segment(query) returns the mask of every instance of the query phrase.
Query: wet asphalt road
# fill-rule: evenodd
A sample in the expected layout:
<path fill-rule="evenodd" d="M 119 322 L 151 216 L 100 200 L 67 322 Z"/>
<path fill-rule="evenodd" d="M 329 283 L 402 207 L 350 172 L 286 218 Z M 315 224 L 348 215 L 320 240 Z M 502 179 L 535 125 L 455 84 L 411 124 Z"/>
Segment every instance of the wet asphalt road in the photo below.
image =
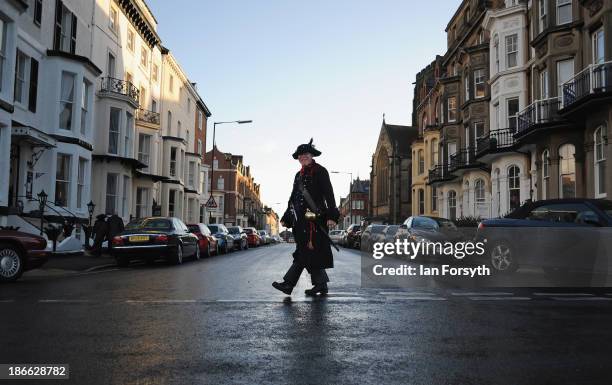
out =
<path fill-rule="evenodd" d="M 271 288 L 270 283 L 281 278 L 290 261 L 291 243 L 242 251 L 176 266 L 160 263 L 154 266 L 141 265 L 80 275 L 44 277 L 25 274 L 21 282 L 0 286 L 0 363 L 70 363 L 70 381 L 14 381 L 18 384 L 237 384 L 342 384 L 572 384 L 611 383 L 612 341 L 612 291 L 524 289 L 464 291 L 436 285 L 423 289 L 365 289 L 360 287 L 360 261 L 357 252 L 345 249 L 335 255 L 336 268 L 328 272 L 332 281 L 328 298 L 305 298 L 303 290 L 309 287 L 309 277 L 303 276 L 291 299 Z"/>

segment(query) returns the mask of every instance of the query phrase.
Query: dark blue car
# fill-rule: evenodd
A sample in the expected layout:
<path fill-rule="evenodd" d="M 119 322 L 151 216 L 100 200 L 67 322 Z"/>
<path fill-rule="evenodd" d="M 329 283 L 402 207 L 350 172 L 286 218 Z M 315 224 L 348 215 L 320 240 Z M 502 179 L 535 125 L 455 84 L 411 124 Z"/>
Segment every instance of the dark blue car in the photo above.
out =
<path fill-rule="evenodd" d="M 221 224 L 210 224 L 207 225 L 211 232 L 213 236 L 217 239 L 220 253 L 226 254 L 234 249 L 234 238 L 229 232 L 225 225 Z"/>
<path fill-rule="evenodd" d="M 600 268 L 607 272 L 607 266 L 612 260 L 612 201 L 600 199 L 558 199 L 529 202 L 503 218 L 483 220 L 479 225 L 475 241 L 486 242 L 484 260 L 496 273 L 510 273 L 515 271 L 521 266 L 535 266 L 545 271 L 566 270 L 592 272 Z"/>

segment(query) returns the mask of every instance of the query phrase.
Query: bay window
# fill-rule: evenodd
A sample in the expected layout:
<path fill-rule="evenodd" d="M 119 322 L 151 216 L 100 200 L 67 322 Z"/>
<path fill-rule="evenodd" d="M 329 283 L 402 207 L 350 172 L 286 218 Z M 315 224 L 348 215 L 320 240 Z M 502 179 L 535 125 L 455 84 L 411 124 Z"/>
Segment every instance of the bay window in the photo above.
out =
<path fill-rule="evenodd" d="M 109 125 L 109 132 L 108 153 L 118 155 L 119 151 L 120 127 L 120 119 L 122 110 L 111 106 L 110 110 Z"/>
<path fill-rule="evenodd" d="M 72 130 L 73 126 L 73 109 L 75 89 L 75 75 L 67 72 L 62 72 L 61 78 L 60 103 L 59 128 L 66 130 Z"/>
<path fill-rule="evenodd" d="M 56 172 L 55 195 L 55 205 L 63 207 L 67 207 L 69 202 L 70 180 L 71 156 L 66 154 L 57 154 Z"/>
<path fill-rule="evenodd" d="M 605 143 L 605 139 L 604 126 L 599 126 L 594 133 L 594 149 L 595 183 L 595 198 L 601 198 L 606 196 L 605 179 L 606 166 Z"/>
<path fill-rule="evenodd" d="M 453 96 L 447 99 L 448 113 L 448 122 L 455 122 L 457 117 L 457 103 L 456 98 L 457 97 Z"/>
<path fill-rule="evenodd" d="M 484 69 L 479 69 L 474 71 L 474 88 L 475 98 L 481 98 L 485 96 L 485 82 L 486 78 Z"/>
<path fill-rule="evenodd" d="M 574 198 L 576 195 L 576 182 L 575 159 L 575 147 L 571 144 L 564 144 L 559 149 L 559 174 L 560 198 Z"/>
<path fill-rule="evenodd" d="M 557 25 L 560 25 L 570 23 L 572 20 L 572 0 L 557 0 L 556 8 L 557 12 Z"/>
<path fill-rule="evenodd" d="M 152 136 L 140 133 L 138 140 L 138 160 L 147 166 L 144 170 L 148 170 L 150 159 L 150 155 L 151 137 Z"/>
<path fill-rule="evenodd" d="M 518 52 L 518 34 L 514 34 L 509 36 L 506 36 L 505 40 L 506 46 L 506 68 L 511 68 L 517 66 L 518 62 L 517 58 Z"/>
<path fill-rule="evenodd" d="M 77 183 L 77 198 L 76 207 L 79 209 L 83 208 L 84 193 L 85 189 L 86 168 L 88 163 L 87 159 L 79 158 L 78 170 Z"/>
<path fill-rule="evenodd" d="M 107 176 L 106 190 L 105 211 L 106 215 L 112 215 L 117 213 L 118 184 L 119 175 L 114 173 L 108 173 Z"/>

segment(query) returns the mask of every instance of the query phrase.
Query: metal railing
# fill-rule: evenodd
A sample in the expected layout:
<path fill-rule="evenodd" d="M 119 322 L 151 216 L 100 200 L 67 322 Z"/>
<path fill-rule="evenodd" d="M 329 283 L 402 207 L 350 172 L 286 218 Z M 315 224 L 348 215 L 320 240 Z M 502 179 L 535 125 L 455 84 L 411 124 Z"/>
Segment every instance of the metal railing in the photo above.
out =
<path fill-rule="evenodd" d="M 477 165 L 475 153 L 475 147 L 468 147 L 470 148 L 465 148 L 458 151 L 454 154 L 450 156 L 450 162 L 449 167 L 450 171 L 453 171 L 463 167 L 467 167 L 473 165 Z"/>
<path fill-rule="evenodd" d="M 100 91 L 105 92 L 123 95 L 128 97 L 132 99 L 137 105 L 139 101 L 139 90 L 129 81 L 114 78 L 110 77 L 102 77 L 100 80 Z"/>
<path fill-rule="evenodd" d="M 563 120 L 558 113 L 561 106 L 561 97 L 554 97 L 535 101 L 517 114 L 518 126 L 517 134 L 522 134 L 529 131 L 538 125 Z"/>
<path fill-rule="evenodd" d="M 138 108 L 136 114 L 137 120 L 143 122 L 156 125 L 160 125 L 160 115 L 158 112 L 147 110 L 140 108 Z"/>
<path fill-rule="evenodd" d="M 563 107 L 567 107 L 588 95 L 599 93 L 612 91 L 612 61 L 608 61 L 600 64 L 591 64 L 575 75 L 569 80 L 563 84 Z"/>
<path fill-rule="evenodd" d="M 487 152 L 493 152 L 502 149 L 511 147 L 515 144 L 514 133 L 517 131 L 514 129 L 506 128 L 491 131 L 484 136 L 480 138 L 478 138 L 476 146 L 476 156 L 480 156 Z"/>
<path fill-rule="evenodd" d="M 434 167 L 434 168 L 429 170 L 428 175 L 429 179 L 428 180 L 429 183 L 431 183 L 443 180 L 448 177 L 450 177 L 449 168 L 448 169 L 448 164 L 439 164 Z"/>

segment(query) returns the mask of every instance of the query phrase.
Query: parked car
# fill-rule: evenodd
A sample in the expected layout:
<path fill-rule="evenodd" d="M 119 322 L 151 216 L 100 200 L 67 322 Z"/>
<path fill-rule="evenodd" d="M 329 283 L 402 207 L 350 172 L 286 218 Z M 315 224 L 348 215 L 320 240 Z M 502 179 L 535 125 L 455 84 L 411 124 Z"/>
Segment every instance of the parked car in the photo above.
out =
<path fill-rule="evenodd" d="M 189 231 L 196 235 L 198 237 L 199 241 L 200 252 L 202 256 L 208 257 L 212 255 L 218 255 L 219 251 L 218 241 L 212 234 L 209 228 L 204 224 L 200 223 L 198 224 L 191 224 L 187 225 Z"/>
<path fill-rule="evenodd" d="M 390 225 L 383 231 L 384 237 L 384 242 L 391 243 L 395 242 L 395 235 L 399 229 L 401 225 Z"/>
<path fill-rule="evenodd" d="M 252 227 L 248 227 L 244 229 L 247 236 L 248 243 L 250 247 L 257 247 L 261 245 L 261 238 L 256 229 Z"/>
<path fill-rule="evenodd" d="M 439 242 L 444 243 L 448 242 L 455 243 L 463 240 L 464 236 L 453 222 L 447 219 L 431 216 L 422 216 L 412 216 L 405 220 L 395 234 L 395 239 L 407 239 L 411 242 Z M 427 257 L 440 257 L 440 255 L 432 254 L 428 254 Z"/>
<path fill-rule="evenodd" d="M 269 235 L 266 230 L 259 230 L 258 232 L 262 240 L 263 244 L 267 245 L 271 243 L 272 243 L 271 237 Z"/>
<path fill-rule="evenodd" d="M 479 224 L 476 236 L 476 241 L 486 242 L 484 259 L 494 271 L 500 273 L 510 273 L 525 265 L 540 267 L 550 273 L 561 270 L 570 271 L 595 272 L 596 261 L 608 265 L 612 234 L 612 201 L 608 200 L 574 198 L 576 199 L 558 199 L 529 202 L 503 218 L 489 219 L 484 220 Z"/>
<path fill-rule="evenodd" d="M 360 248 L 360 246 L 361 226 L 357 224 L 353 224 L 348 227 L 347 231 L 346 242 L 346 246 L 350 248 Z"/>
<path fill-rule="evenodd" d="M 370 224 L 365 228 L 361 234 L 360 247 L 361 250 L 371 252 L 373 248 L 374 243 L 383 242 L 385 241 L 384 231 L 387 227 L 387 225 L 375 224 Z"/>
<path fill-rule="evenodd" d="M 345 230 L 331 230 L 329 233 L 330 239 L 336 244 L 341 245 L 343 241 L 344 231 Z"/>
<path fill-rule="evenodd" d="M 6 282 L 18 280 L 24 272 L 39 267 L 48 261 L 49 253 L 46 249 L 47 245 L 47 240 L 40 236 L 14 230 L 0 230 L 0 282 Z"/>
<path fill-rule="evenodd" d="M 247 235 L 244 229 L 240 226 L 229 226 L 228 229 L 229 233 L 233 236 L 234 240 L 234 250 L 243 250 L 248 249 L 249 245 L 248 244 Z"/>
<path fill-rule="evenodd" d="M 225 225 L 221 224 L 209 224 L 208 227 L 213 235 L 218 241 L 219 249 L 222 254 L 225 254 L 233 250 L 234 246 L 234 238 L 229 232 Z"/>
<path fill-rule="evenodd" d="M 139 226 L 122 232 L 111 240 L 113 246 L 111 252 L 119 266 L 127 266 L 132 259 L 143 258 L 149 262 L 153 262 L 156 257 L 162 256 L 174 264 L 182 264 L 184 256 L 193 256 L 197 261 L 200 257 L 199 238 L 191 233 L 187 227 L 180 219 L 171 217 L 151 217 L 143 220 Z"/>

